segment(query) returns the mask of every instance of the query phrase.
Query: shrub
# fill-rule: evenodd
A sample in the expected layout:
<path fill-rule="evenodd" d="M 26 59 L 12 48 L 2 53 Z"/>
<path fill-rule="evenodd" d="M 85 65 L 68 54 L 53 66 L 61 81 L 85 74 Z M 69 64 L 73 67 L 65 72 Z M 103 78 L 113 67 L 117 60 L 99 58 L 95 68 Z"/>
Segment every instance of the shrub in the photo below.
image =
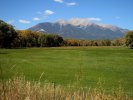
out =
<path fill-rule="evenodd" d="M 125 43 L 127 44 L 125 45 L 131 48 L 133 48 L 133 31 L 129 31 L 129 33 L 128 31 L 125 37 L 126 38 L 126 42 Z"/>

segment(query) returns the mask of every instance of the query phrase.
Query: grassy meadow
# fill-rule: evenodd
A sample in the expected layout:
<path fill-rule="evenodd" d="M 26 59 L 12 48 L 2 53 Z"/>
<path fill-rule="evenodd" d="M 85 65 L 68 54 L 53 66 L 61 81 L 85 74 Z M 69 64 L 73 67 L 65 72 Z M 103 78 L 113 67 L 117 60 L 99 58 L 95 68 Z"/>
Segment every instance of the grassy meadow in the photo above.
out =
<path fill-rule="evenodd" d="M 57 47 L 53 47 L 51 48 L 35 48 L 13 49 L 0 49 L 0 65 L 2 69 L 2 73 L 1 77 L 5 80 L 10 78 L 15 75 L 21 75 L 23 74 L 26 78 L 28 80 L 33 81 L 37 81 L 41 77 L 40 81 L 42 82 L 47 80 L 48 82 L 53 83 L 56 85 L 60 85 L 65 86 L 69 84 L 74 84 L 78 83 L 79 86 L 86 87 L 92 87 L 92 88 L 96 86 L 99 79 L 108 93 L 112 90 L 110 89 L 117 88 L 120 84 L 123 88 L 123 90 L 126 94 L 131 95 L 133 95 L 133 50 L 131 49 L 126 48 L 122 47 L 61 47 L 55 48 Z"/>

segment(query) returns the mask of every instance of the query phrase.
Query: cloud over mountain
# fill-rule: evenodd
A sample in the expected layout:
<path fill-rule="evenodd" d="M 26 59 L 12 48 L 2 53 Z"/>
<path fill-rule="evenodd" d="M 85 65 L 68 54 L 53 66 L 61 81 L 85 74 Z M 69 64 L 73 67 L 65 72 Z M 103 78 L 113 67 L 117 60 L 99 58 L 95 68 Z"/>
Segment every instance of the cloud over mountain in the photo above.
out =
<path fill-rule="evenodd" d="M 31 21 L 25 20 L 20 19 L 19 22 L 25 24 L 29 24 L 30 22 Z"/>
<path fill-rule="evenodd" d="M 55 21 L 61 24 L 65 24 L 63 25 L 67 24 L 76 25 L 81 25 L 85 26 L 93 23 L 91 22 L 94 21 L 101 21 L 103 19 L 99 18 L 72 18 L 68 20 L 64 20 L 62 19 Z"/>

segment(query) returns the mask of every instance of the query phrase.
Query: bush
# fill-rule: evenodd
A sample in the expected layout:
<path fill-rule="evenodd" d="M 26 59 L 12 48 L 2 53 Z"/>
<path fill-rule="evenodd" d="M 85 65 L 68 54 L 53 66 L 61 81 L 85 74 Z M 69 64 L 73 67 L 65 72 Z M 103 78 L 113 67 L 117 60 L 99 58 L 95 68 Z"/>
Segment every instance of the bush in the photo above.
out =
<path fill-rule="evenodd" d="M 127 46 L 131 48 L 133 48 L 133 31 L 129 31 L 129 33 L 128 31 L 125 37 L 126 41 L 125 43 L 126 45 Z"/>

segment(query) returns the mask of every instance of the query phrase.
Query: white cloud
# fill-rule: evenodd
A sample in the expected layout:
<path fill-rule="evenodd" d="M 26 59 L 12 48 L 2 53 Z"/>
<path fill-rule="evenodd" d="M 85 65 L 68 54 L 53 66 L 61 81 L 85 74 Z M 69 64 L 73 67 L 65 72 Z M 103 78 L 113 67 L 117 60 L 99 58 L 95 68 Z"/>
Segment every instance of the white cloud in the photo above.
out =
<path fill-rule="evenodd" d="M 61 3 L 65 2 L 62 0 L 53 0 L 56 2 Z"/>
<path fill-rule="evenodd" d="M 15 22 L 16 21 L 12 20 L 10 20 L 6 23 L 11 24 Z"/>
<path fill-rule="evenodd" d="M 99 18 L 88 18 L 89 21 L 101 21 L 103 19 Z"/>
<path fill-rule="evenodd" d="M 29 24 L 30 22 L 31 21 L 24 20 L 20 19 L 22 20 L 19 20 L 19 22 L 25 24 Z"/>
<path fill-rule="evenodd" d="M 75 26 L 79 25 L 83 25 L 84 26 L 93 24 L 92 23 L 92 21 L 101 21 L 103 19 L 97 18 L 72 18 L 68 20 L 65 20 L 61 19 L 57 21 L 59 23 L 65 25 L 66 24 L 68 24 L 77 25 Z"/>
<path fill-rule="evenodd" d="M 69 6 L 74 6 L 78 4 L 75 2 L 71 2 L 69 3 L 65 3 Z"/>
<path fill-rule="evenodd" d="M 35 17 L 37 18 L 33 18 L 34 21 L 38 21 L 42 19 Z"/>
<path fill-rule="evenodd" d="M 44 14 L 46 15 L 44 16 L 48 16 L 54 14 L 54 12 L 50 10 L 45 10 Z"/>

